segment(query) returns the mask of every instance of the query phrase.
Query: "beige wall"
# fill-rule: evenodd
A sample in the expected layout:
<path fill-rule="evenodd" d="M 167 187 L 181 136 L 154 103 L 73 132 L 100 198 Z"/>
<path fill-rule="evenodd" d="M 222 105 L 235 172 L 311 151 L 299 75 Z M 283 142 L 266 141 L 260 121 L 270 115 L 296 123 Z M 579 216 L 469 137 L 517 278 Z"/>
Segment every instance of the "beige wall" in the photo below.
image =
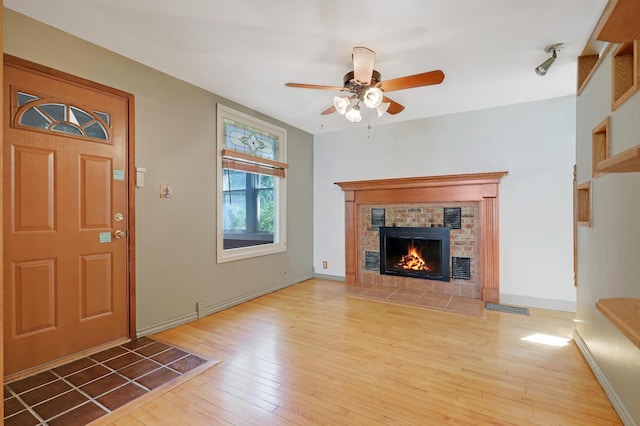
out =
<path fill-rule="evenodd" d="M 144 334 L 195 318 L 196 302 L 203 302 L 210 312 L 312 276 L 312 206 L 313 136 L 135 62 L 9 10 L 4 10 L 4 52 L 132 93 L 135 97 L 136 165 L 146 168 L 145 187 L 136 190 L 137 329 Z M 218 102 L 288 129 L 288 202 L 287 252 L 224 264 L 216 264 L 216 173 L 215 169 L 216 123 L 216 106 Z M 174 193 L 173 199 L 159 199 L 159 184 L 172 184 Z"/>
<path fill-rule="evenodd" d="M 578 258 L 577 317 L 576 327 L 578 342 L 581 338 L 585 345 L 582 349 L 603 386 L 627 424 L 640 424 L 640 349 L 634 345 L 595 308 L 595 303 L 601 298 L 628 297 L 640 298 L 640 223 L 637 216 L 640 211 L 640 173 L 609 174 L 593 179 L 591 175 L 592 139 L 592 130 L 609 115 L 611 119 L 611 153 L 616 154 L 640 143 L 640 92 L 634 95 L 616 111 L 611 111 L 611 58 L 609 54 L 577 100 L 577 146 L 576 159 L 578 184 L 592 179 L 592 227 L 578 226 Z"/>

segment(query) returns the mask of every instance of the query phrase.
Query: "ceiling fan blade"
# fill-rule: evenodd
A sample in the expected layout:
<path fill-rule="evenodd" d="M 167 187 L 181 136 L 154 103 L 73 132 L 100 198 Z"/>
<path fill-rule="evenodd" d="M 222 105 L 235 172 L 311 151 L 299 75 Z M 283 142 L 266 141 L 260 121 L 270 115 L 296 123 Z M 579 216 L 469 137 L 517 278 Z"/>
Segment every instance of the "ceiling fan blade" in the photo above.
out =
<path fill-rule="evenodd" d="M 384 81 L 379 84 L 379 88 L 386 92 L 405 89 L 425 86 L 439 84 L 444 80 L 444 74 L 440 69 L 428 72 Z"/>
<path fill-rule="evenodd" d="M 321 115 L 328 115 L 334 113 L 332 112 L 336 112 L 336 110 L 335 106 L 332 106 L 327 109 L 321 112 Z"/>
<path fill-rule="evenodd" d="M 383 102 L 387 102 L 391 104 L 387 110 L 387 113 L 394 115 L 403 111 L 405 107 L 402 105 L 385 96 L 384 95 L 382 103 Z"/>
<path fill-rule="evenodd" d="M 355 80 L 365 85 L 369 85 L 370 84 L 374 68 L 375 52 L 365 47 L 354 47 L 352 56 L 353 60 L 354 76 Z"/>
<path fill-rule="evenodd" d="M 327 90 L 342 91 L 346 89 L 343 87 L 332 86 L 318 85 L 309 84 L 297 83 L 287 83 L 284 85 L 288 87 L 301 88 L 314 89 Z"/>

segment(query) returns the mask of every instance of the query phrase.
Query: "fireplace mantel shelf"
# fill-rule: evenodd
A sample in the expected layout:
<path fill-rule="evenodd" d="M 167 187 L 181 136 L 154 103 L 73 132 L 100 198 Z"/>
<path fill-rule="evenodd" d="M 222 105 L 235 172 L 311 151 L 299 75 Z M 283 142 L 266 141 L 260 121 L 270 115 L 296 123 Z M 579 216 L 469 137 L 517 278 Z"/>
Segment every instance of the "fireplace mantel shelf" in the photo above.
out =
<path fill-rule="evenodd" d="M 334 182 L 345 191 L 354 191 L 388 189 L 399 189 L 448 186 L 471 185 L 498 183 L 502 177 L 509 173 L 505 171 L 498 172 L 467 174 L 417 177 L 369 180 L 341 182 Z"/>

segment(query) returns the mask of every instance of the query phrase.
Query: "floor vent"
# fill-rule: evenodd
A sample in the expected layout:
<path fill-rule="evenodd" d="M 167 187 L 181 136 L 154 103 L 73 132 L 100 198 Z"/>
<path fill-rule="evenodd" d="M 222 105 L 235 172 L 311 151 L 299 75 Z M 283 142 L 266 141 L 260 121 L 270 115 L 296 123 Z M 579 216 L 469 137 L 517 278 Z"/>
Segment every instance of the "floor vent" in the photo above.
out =
<path fill-rule="evenodd" d="M 515 314 L 529 316 L 530 314 L 528 308 L 513 306 L 499 304 L 495 304 L 488 301 L 485 305 L 485 309 L 492 311 L 495 311 Z"/>

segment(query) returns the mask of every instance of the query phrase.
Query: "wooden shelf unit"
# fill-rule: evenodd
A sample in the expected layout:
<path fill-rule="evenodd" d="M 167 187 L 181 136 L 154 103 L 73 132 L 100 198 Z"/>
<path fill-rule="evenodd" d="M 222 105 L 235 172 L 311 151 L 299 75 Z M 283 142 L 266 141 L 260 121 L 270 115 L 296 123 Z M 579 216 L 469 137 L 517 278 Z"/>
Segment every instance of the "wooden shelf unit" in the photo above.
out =
<path fill-rule="evenodd" d="M 597 39 L 605 41 L 617 43 L 640 39 L 640 3 L 636 0 L 610 0 L 601 18 L 596 27 Z"/>
<path fill-rule="evenodd" d="M 591 181 L 590 181 L 577 185 L 577 224 L 582 226 L 586 226 L 590 227 L 592 222 L 591 209 Z"/>
<path fill-rule="evenodd" d="M 587 85 L 598 67 L 601 64 L 611 48 L 611 44 L 608 44 L 601 53 L 593 53 L 593 49 L 585 49 L 582 55 L 578 57 L 577 95 L 579 96 Z M 586 51 L 589 50 L 589 53 Z"/>
<path fill-rule="evenodd" d="M 640 349 L 640 299 L 636 298 L 622 298 L 599 299 L 596 304 L 596 308 L 610 321 L 630 340 Z"/>
<path fill-rule="evenodd" d="M 608 116 L 597 126 L 592 131 L 592 177 L 594 178 L 606 174 L 599 169 L 600 164 L 610 158 L 610 117 Z"/>
<path fill-rule="evenodd" d="M 620 44 L 613 53 L 612 58 L 612 110 L 614 111 L 635 93 L 638 89 L 638 70 L 639 44 L 637 40 Z"/>
<path fill-rule="evenodd" d="M 640 145 L 631 148 L 613 156 L 599 163 L 598 164 L 596 169 L 599 174 L 610 173 L 640 172 Z"/>
<path fill-rule="evenodd" d="M 582 55 L 578 57 L 578 92 L 580 92 L 598 63 L 601 57 L 597 54 L 590 55 Z"/>

